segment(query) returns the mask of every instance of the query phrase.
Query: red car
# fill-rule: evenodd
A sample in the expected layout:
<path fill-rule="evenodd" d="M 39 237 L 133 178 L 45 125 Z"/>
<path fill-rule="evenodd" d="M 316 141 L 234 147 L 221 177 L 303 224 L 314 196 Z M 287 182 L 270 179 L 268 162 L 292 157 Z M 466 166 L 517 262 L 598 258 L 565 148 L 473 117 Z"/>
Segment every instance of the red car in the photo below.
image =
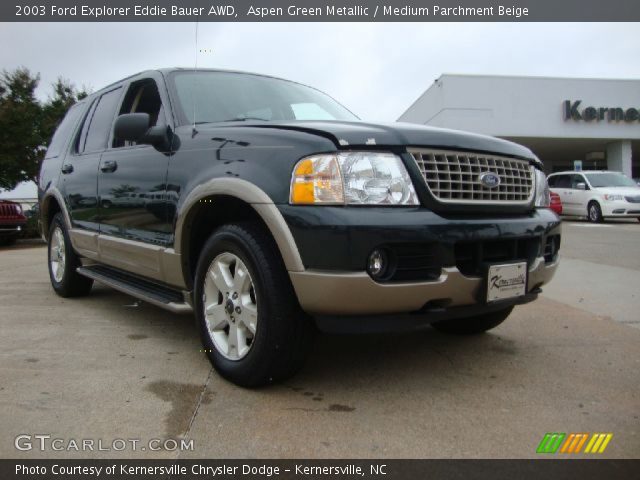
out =
<path fill-rule="evenodd" d="M 27 221 L 27 219 L 23 213 L 21 205 L 15 202 L 0 199 L 0 245 L 9 245 L 15 242 L 22 231 Z"/>
<path fill-rule="evenodd" d="M 556 193 L 552 192 L 550 192 L 551 197 L 550 198 L 550 207 L 555 213 L 559 215 L 562 214 L 562 210 L 563 210 L 560 196 Z"/>

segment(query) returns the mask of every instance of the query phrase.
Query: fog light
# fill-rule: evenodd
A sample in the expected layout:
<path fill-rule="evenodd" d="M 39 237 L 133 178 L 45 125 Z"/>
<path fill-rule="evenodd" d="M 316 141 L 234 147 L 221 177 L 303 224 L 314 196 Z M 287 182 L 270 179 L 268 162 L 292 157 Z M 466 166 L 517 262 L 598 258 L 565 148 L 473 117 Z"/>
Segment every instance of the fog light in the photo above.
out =
<path fill-rule="evenodd" d="M 368 271 L 370 275 L 374 278 L 381 278 L 386 273 L 388 266 L 388 261 L 386 253 L 380 249 L 375 249 L 370 255 L 368 261 Z"/>

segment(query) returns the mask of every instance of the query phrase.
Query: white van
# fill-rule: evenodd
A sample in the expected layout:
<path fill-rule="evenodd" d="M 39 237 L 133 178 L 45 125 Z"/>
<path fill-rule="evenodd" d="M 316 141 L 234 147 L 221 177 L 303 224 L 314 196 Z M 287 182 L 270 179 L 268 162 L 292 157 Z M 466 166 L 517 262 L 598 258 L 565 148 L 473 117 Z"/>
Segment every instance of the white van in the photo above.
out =
<path fill-rule="evenodd" d="M 590 222 L 601 222 L 605 218 L 619 218 L 634 217 L 640 219 L 640 187 L 631 179 L 619 172 L 609 171 L 588 171 L 584 172 L 572 171 L 549 174 L 548 181 L 550 190 L 560 195 L 563 208 L 563 215 L 578 216 L 586 216 Z"/>

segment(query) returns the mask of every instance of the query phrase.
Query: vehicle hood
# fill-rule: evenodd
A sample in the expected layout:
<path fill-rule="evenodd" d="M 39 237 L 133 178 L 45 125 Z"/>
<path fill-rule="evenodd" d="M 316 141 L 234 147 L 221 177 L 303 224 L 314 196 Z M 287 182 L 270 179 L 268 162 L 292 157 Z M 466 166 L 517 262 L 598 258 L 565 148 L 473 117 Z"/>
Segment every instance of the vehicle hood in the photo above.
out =
<path fill-rule="evenodd" d="M 384 147 L 423 147 L 484 152 L 527 159 L 541 165 L 540 160 L 526 147 L 504 140 L 488 136 L 460 131 L 430 127 L 407 123 L 377 123 L 334 121 L 270 121 L 268 122 L 243 122 L 242 126 L 293 130 L 306 132 L 329 138 L 334 142 L 337 148 L 344 149 L 351 149 L 355 147 L 375 148 L 375 146 Z"/>
<path fill-rule="evenodd" d="M 637 187 L 593 187 L 594 190 L 601 194 L 610 194 L 628 196 L 640 196 L 640 187 L 636 188 Z"/>

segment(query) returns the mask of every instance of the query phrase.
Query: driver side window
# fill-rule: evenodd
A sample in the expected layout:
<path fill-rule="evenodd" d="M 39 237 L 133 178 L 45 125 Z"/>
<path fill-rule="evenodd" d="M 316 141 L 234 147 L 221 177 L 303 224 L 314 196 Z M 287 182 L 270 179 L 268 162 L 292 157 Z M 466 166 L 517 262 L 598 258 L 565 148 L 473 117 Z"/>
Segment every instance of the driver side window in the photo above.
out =
<path fill-rule="evenodd" d="M 578 189 L 578 184 L 583 182 L 586 186 L 586 182 L 583 176 L 578 174 L 574 174 L 573 176 L 572 174 L 572 181 L 571 188 L 574 189 Z"/>
<path fill-rule="evenodd" d="M 150 126 L 166 125 L 166 120 L 164 110 L 157 86 L 156 82 L 151 79 L 144 79 L 131 84 L 126 94 L 120 110 L 119 115 L 131 113 L 145 113 L 149 114 L 150 122 Z M 117 148 L 136 145 L 136 142 L 121 140 L 114 137 L 113 148 Z"/>

